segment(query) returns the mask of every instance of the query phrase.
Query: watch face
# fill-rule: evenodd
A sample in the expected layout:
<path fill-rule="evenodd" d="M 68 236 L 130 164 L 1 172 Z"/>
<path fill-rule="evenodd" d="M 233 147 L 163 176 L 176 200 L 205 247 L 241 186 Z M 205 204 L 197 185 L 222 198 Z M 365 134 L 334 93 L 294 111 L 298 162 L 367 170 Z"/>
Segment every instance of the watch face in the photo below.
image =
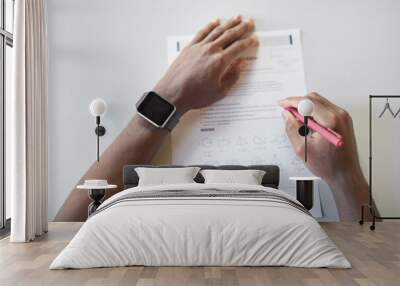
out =
<path fill-rule="evenodd" d="M 166 100 L 157 94 L 153 92 L 149 92 L 144 98 L 137 108 L 137 111 L 143 115 L 148 119 L 152 121 L 159 126 L 162 126 L 165 122 L 170 116 L 173 111 L 174 111 L 175 107 Z"/>

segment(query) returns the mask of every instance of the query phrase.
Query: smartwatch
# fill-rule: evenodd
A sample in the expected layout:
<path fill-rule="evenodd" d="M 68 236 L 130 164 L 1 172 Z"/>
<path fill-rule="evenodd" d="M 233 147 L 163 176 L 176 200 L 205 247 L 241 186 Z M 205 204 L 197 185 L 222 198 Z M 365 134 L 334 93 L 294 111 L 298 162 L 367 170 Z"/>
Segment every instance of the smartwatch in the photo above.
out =
<path fill-rule="evenodd" d="M 143 94 L 142 96 L 136 104 L 137 113 L 147 121 L 153 125 L 159 128 L 164 128 L 170 131 L 176 126 L 179 121 L 179 116 L 174 105 L 169 102 L 164 98 L 153 91 L 151 91 Z"/>

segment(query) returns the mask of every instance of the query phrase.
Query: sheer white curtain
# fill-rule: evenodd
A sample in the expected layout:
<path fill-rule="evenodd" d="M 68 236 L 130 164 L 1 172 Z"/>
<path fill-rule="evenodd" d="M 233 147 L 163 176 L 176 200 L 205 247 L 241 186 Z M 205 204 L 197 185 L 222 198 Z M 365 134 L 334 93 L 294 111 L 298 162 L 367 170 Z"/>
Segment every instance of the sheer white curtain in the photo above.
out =
<path fill-rule="evenodd" d="M 15 0 L 14 41 L 14 54 L 13 91 L 10 100 L 10 109 L 6 116 L 9 122 L 6 136 L 10 136 L 10 146 L 6 146 L 10 152 L 8 158 L 9 176 L 11 192 L 11 233 L 10 242 L 28 242 L 47 231 L 48 222 L 47 215 L 47 84 L 48 68 L 46 0 Z"/>

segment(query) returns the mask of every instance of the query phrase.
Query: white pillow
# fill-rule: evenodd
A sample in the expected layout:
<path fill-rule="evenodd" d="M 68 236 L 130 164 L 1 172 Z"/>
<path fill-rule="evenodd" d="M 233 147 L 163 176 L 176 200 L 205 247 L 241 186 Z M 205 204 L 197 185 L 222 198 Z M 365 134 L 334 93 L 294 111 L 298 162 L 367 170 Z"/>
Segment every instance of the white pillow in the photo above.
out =
<path fill-rule="evenodd" d="M 188 167 L 166 168 L 158 168 L 137 167 L 135 170 L 139 177 L 138 186 L 153 185 L 175 184 L 194 183 L 194 179 L 198 173 L 200 169 L 199 167 Z"/>
<path fill-rule="evenodd" d="M 205 180 L 205 183 L 227 183 L 240 184 L 257 185 L 261 185 L 263 177 L 266 172 L 262 170 L 223 170 L 209 169 L 205 169 L 200 171 Z"/>

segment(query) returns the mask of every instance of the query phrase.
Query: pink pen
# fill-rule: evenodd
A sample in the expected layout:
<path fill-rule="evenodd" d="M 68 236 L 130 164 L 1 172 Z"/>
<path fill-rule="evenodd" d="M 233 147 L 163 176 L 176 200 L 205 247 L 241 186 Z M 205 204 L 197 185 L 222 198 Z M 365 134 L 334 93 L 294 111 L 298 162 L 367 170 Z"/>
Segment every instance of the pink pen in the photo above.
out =
<path fill-rule="evenodd" d="M 339 134 L 331 129 L 322 126 L 316 122 L 311 118 L 309 118 L 308 121 L 308 127 L 312 130 L 321 134 L 324 138 L 337 147 L 342 147 L 344 144 L 343 137 Z M 303 124 L 304 124 L 304 117 L 298 112 L 296 108 L 292 107 L 289 107 L 285 109 L 290 112 L 297 120 Z"/>

